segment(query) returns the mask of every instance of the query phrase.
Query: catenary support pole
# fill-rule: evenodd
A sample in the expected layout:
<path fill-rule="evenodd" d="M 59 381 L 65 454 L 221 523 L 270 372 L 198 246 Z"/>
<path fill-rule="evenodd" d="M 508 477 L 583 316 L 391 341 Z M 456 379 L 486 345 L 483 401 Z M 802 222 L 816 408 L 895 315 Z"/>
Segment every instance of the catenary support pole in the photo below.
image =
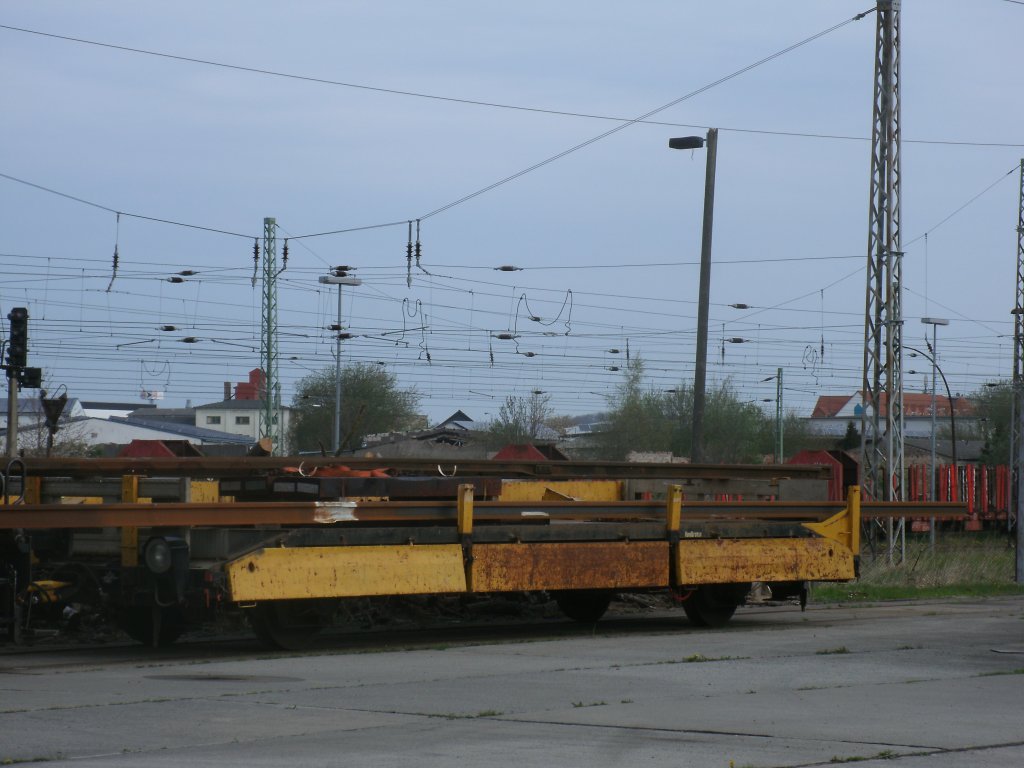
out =
<path fill-rule="evenodd" d="M 707 134 L 707 158 L 699 284 L 697 342 L 695 366 L 691 458 L 692 463 L 703 463 L 703 422 L 705 403 L 710 286 L 711 257 L 718 129 L 710 128 Z"/>

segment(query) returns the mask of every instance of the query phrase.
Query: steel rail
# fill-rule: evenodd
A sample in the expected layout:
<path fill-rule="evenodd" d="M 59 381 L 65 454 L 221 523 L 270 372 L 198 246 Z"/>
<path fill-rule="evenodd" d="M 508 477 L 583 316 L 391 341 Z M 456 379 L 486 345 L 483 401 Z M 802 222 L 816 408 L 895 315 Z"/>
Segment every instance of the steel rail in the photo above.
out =
<path fill-rule="evenodd" d="M 107 527 L 171 527 L 296 526 L 341 523 L 455 523 L 457 512 L 456 502 L 338 502 L 166 503 L 155 504 L 127 503 L 84 505 L 48 504 L 22 504 L 0 507 L 0 529 L 102 528 Z M 474 503 L 474 518 L 480 522 L 643 522 L 665 520 L 664 502 L 590 502 L 568 501 L 521 502 L 480 502 Z M 846 506 L 839 502 L 696 502 L 683 505 L 682 518 L 687 521 L 746 520 L 820 522 L 842 511 Z M 933 517 L 952 520 L 966 514 L 965 505 L 950 503 L 896 503 L 875 502 L 862 505 L 863 517 Z"/>
<path fill-rule="evenodd" d="M 359 471 L 388 468 L 395 476 L 408 475 L 446 477 L 499 476 L 542 479 L 566 479 L 579 478 L 717 480 L 740 479 L 775 481 L 781 479 L 830 479 L 832 472 L 831 467 L 820 465 L 761 465 L 665 464 L 618 462 L 450 460 L 443 461 L 416 459 L 376 459 L 349 457 L 299 457 L 100 458 L 24 458 L 28 476 L 51 477 L 110 477 L 135 474 L 149 476 L 212 477 L 240 477 L 282 472 L 287 468 L 302 468 L 306 473 L 322 467 L 344 466 Z"/>

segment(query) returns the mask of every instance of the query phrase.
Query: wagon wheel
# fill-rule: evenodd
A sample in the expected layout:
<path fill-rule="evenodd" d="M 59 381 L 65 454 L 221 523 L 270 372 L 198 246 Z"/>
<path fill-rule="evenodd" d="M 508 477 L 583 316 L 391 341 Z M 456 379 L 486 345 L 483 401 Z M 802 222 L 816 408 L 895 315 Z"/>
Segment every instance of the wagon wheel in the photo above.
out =
<path fill-rule="evenodd" d="M 172 645 L 185 629 L 184 617 L 176 607 L 134 606 L 124 609 L 117 618 L 117 624 L 128 636 L 140 643 L 153 647 L 162 647 Z"/>
<path fill-rule="evenodd" d="M 612 592 L 605 590 L 574 590 L 570 591 L 559 591 L 551 593 L 559 608 L 568 618 L 581 623 L 594 624 L 604 615 L 610 603 L 612 596 Z"/>
<path fill-rule="evenodd" d="M 687 617 L 695 626 L 706 627 L 721 627 L 731 619 L 737 607 L 744 602 L 745 598 L 752 586 L 748 583 L 742 584 L 716 584 L 698 586 L 682 604 Z"/>
<path fill-rule="evenodd" d="M 268 649 L 301 650 L 309 646 L 316 635 L 330 624 L 337 606 L 336 601 L 324 600 L 279 600 L 260 603 L 246 612 L 250 624 L 259 642 Z"/>

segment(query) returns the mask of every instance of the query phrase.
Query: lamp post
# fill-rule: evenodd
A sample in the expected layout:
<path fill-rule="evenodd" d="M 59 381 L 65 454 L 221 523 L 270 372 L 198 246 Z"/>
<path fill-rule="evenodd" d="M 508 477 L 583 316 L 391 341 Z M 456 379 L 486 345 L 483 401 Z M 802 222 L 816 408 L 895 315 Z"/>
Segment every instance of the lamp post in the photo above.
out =
<path fill-rule="evenodd" d="M 763 383 L 775 380 L 777 389 L 775 401 L 776 406 L 776 432 L 775 463 L 779 464 L 783 463 L 784 419 L 783 394 L 783 368 L 777 368 L 777 374 L 766 378 L 761 381 Z M 763 402 L 772 402 L 771 398 L 766 398 Z"/>
<path fill-rule="evenodd" d="M 348 267 L 335 267 L 332 275 L 320 276 L 318 281 L 322 284 L 332 284 L 338 286 L 337 299 L 337 321 L 335 353 L 336 360 L 335 373 L 335 402 L 332 441 L 332 450 L 334 455 L 338 455 L 340 451 L 342 385 L 341 380 L 341 352 L 342 330 L 342 285 L 359 286 L 362 280 L 347 275 Z"/>
<path fill-rule="evenodd" d="M 932 351 L 934 356 L 932 360 L 931 413 L 931 447 L 930 484 L 930 500 L 935 501 L 936 435 L 936 377 L 938 352 L 937 351 L 937 326 L 948 326 L 949 320 L 944 318 L 930 317 L 921 317 L 921 323 L 931 325 L 933 330 Z M 933 516 L 930 521 L 929 532 L 930 547 L 934 550 L 935 540 L 935 519 Z M 951 414 L 952 412 L 952 402 L 950 402 Z"/>
<path fill-rule="evenodd" d="M 697 342 L 694 381 L 694 393 L 691 446 L 691 463 L 703 462 L 703 421 L 705 401 L 711 254 L 718 129 L 710 128 L 706 136 L 707 156 L 699 284 Z M 705 139 L 698 136 L 671 138 L 668 145 L 672 149 L 695 149 L 705 146 Z"/>
<path fill-rule="evenodd" d="M 934 365 L 934 367 L 944 384 L 950 406 L 951 435 L 952 441 L 952 447 L 951 451 L 953 464 L 956 465 L 956 438 L 955 405 L 948 382 L 941 368 L 935 361 L 932 355 L 929 354 L 908 345 L 903 345 L 904 349 L 911 350 L 911 357 L 922 356 Z M 916 375 L 921 372 L 914 370 L 910 370 L 906 372 L 910 375 Z"/>
<path fill-rule="evenodd" d="M 914 347 L 904 345 L 905 349 L 911 350 L 911 357 L 921 355 L 932 363 L 933 373 L 932 437 L 932 469 L 933 499 L 935 494 L 934 481 L 935 449 L 935 390 L 934 375 L 937 371 L 943 382 L 946 389 L 950 412 L 951 432 L 951 457 L 955 473 L 957 468 L 956 447 L 956 437 L 955 404 L 946 378 L 934 355 L 930 355 Z M 933 516 L 930 521 L 930 543 L 934 548 L 934 534 L 935 520 Z M 909 375 L 916 375 L 918 371 L 910 370 Z M 935 351 L 934 340 L 931 350 Z M 943 323 L 933 323 L 928 324 L 938 325 Z"/>

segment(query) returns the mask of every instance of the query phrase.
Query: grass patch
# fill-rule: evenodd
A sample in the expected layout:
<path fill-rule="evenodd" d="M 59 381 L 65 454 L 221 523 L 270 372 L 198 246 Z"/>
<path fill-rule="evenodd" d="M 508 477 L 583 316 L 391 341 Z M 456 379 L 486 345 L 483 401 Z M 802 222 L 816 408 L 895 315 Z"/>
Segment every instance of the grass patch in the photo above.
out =
<path fill-rule="evenodd" d="M 974 534 L 950 534 L 940 532 L 934 551 L 926 539 L 908 541 L 905 562 L 897 564 L 888 564 L 884 552 L 872 559 L 869 551 L 862 552 L 860 577 L 856 582 L 813 585 L 813 595 L 815 602 L 865 602 L 886 600 L 961 597 L 983 597 L 1024 594 L 1024 587 L 1014 583 L 1014 550 L 1008 546 L 1005 537 Z"/>
<path fill-rule="evenodd" d="M 980 677 L 1000 676 L 1007 675 L 1024 675 L 1024 668 L 1013 669 L 1013 670 L 989 672 L 978 675 Z"/>

